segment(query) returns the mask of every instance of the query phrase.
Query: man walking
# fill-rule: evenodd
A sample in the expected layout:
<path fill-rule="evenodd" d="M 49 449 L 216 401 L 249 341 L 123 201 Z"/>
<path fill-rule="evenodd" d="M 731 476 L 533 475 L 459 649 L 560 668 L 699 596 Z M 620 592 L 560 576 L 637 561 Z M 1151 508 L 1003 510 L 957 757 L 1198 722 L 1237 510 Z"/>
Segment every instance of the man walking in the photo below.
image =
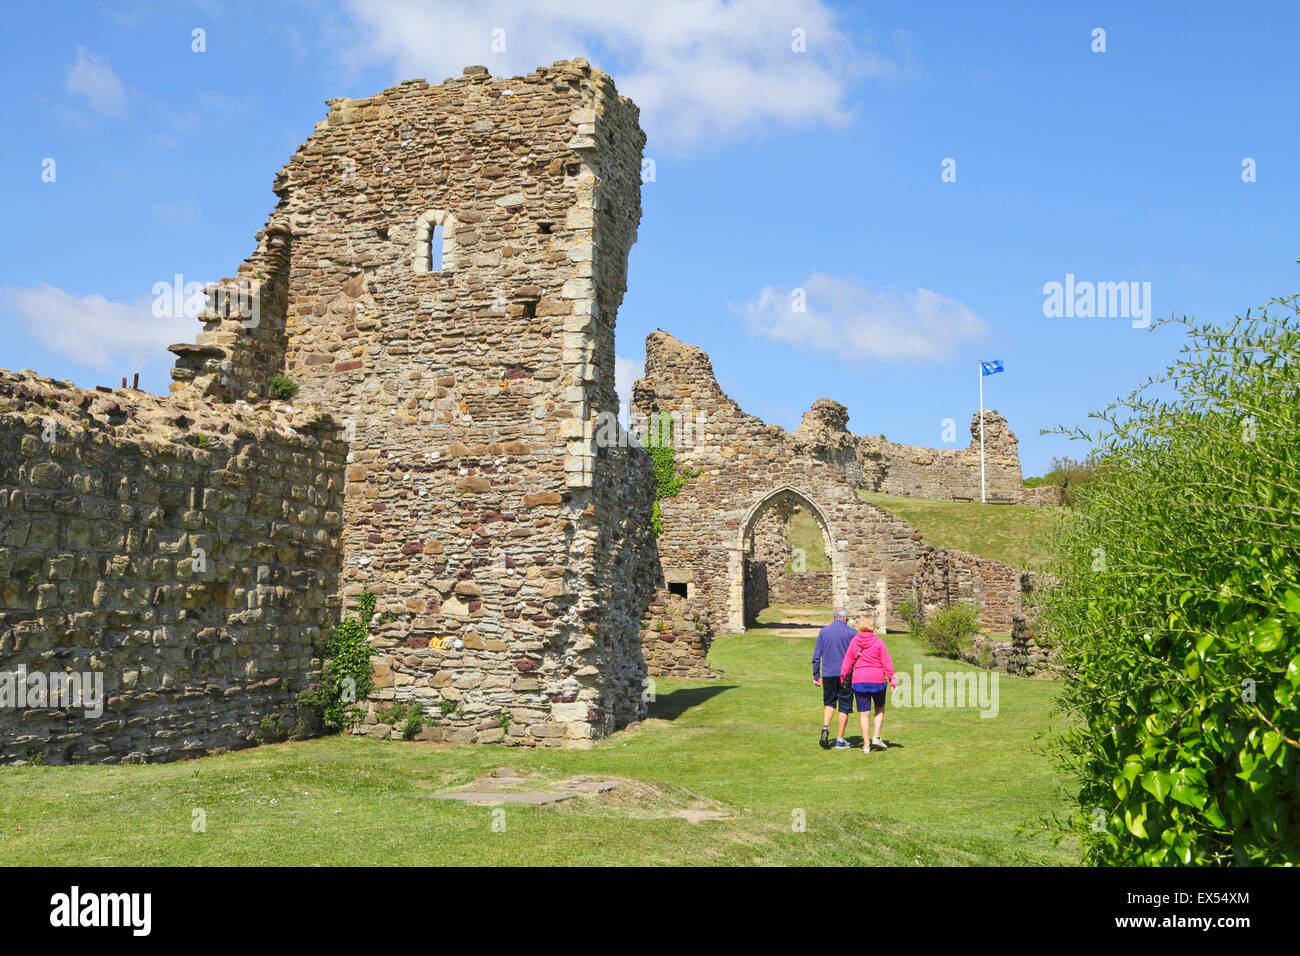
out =
<path fill-rule="evenodd" d="M 849 745 L 844 738 L 848 717 L 852 710 L 853 693 L 848 682 L 841 680 L 840 666 L 856 631 L 847 623 L 848 613 L 844 608 L 835 608 L 832 623 L 819 631 L 812 658 L 814 685 L 823 688 L 823 724 L 821 728 L 819 743 L 822 748 L 829 749 L 829 725 L 837 706 L 839 711 L 837 737 L 833 749 L 848 749 Z"/>

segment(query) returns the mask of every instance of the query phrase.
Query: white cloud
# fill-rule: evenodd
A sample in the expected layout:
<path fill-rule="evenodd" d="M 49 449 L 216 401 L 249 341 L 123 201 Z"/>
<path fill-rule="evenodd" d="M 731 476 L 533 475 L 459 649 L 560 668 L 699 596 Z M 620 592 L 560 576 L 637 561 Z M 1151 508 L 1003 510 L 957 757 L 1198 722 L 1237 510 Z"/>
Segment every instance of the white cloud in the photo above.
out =
<path fill-rule="evenodd" d="M 875 290 L 854 279 L 842 279 L 814 272 L 796 289 L 766 287 L 753 299 L 731 309 L 744 317 L 750 331 L 779 342 L 840 354 L 847 357 L 929 361 L 950 357 L 959 345 L 978 339 L 988 330 L 985 322 L 963 303 L 928 290 Z M 796 312 L 794 292 L 802 288 L 805 310 Z"/>
<path fill-rule="evenodd" d="M 113 71 L 107 57 L 101 57 L 78 45 L 76 49 L 76 60 L 68 71 L 65 84 L 68 91 L 82 97 L 94 110 L 105 115 L 120 116 L 125 110 L 125 89 L 121 80 Z"/>
<path fill-rule="evenodd" d="M 193 199 L 184 198 L 171 202 L 150 202 L 150 209 L 159 219 L 171 225 L 184 228 L 193 228 L 199 224 L 199 207 Z"/>
<path fill-rule="evenodd" d="M 38 288 L 11 288 L 4 290 L 4 306 L 19 317 L 25 333 L 52 352 L 88 368 L 125 375 L 140 370 L 146 365 L 172 358 L 165 350 L 168 344 L 193 340 L 198 324 L 183 318 L 157 318 L 152 313 L 152 298 L 146 297 L 131 303 L 113 302 L 99 295 L 77 297 L 59 288 L 43 285 Z"/>
<path fill-rule="evenodd" d="M 848 114 L 844 101 L 847 83 L 858 77 L 912 75 L 916 69 L 902 34 L 893 39 L 905 57 L 903 64 L 859 49 L 822 0 L 735 0 L 725 3 L 714 0 L 580 0 L 544 5 L 518 0 L 464 0 L 434 4 L 410 0 L 351 0 L 348 7 L 359 30 L 340 31 L 336 39 L 356 66 L 385 63 L 399 80 L 422 76 L 434 83 L 459 75 L 466 65 L 483 64 L 498 76 L 520 75 L 556 60 L 582 56 L 614 75 L 620 92 L 639 104 L 651 149 L 683 150 L 703 142 L 723 140 L 771 125 L 798 126 L 842 121 Z M 792 32 L 798 28 L 806 34 L 806 53 L 792 51 Z M 505 51 L 492 51 L 493 30 L 504 30 Z"/>
<path fill-rule="evenodd" d="M 620 419 L 626 422 L 628 417 L 633 388 L 635 381 L 644 376 L 644 359 L 635 360 L 615 356 L 615 386 L 619 401 L 619 413 Z"/>

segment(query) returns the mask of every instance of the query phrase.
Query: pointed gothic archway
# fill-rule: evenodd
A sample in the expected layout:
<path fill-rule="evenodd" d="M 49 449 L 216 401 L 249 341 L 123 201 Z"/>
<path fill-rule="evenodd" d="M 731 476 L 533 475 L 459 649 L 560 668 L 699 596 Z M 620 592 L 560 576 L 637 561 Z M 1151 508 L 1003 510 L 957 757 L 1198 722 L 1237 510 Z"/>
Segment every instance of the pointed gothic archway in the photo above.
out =
<path fill-rule="evenodd" d="M 821 530 L 825 552 L 831 564 L 832 576 L 832 604 L 843 605 L 846 595 L 842 555 L 832 532 L 832 527 L 824 509 L 807 493 L 791 485 L 783 485 L 765 493 L 748 508 L 739 524 L 738 533 L 728 550 L 728 630 L 733 633 L 743 632 L 746 623 L 745 604 L 746 587 L 745 558 L 754 528 L 768 511 L 779 504 L 788 502 L 797 503 L 813 517 Z"/>

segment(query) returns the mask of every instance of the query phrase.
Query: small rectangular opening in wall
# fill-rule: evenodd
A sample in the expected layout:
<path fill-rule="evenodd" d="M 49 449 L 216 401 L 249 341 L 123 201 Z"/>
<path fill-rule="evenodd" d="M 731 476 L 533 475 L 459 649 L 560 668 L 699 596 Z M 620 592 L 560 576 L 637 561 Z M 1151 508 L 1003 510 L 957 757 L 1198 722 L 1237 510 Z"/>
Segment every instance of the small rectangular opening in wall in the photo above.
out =
<path fill-rule="evenodd" d="M 440 272 L 443 268 L 443 226 L 439 224 L 433 227 L 430 238 L 430 272 Z"/>
<path fill-rule="evenodd" d="M 536 302 L 531 300 L 523 302 L 523 317 L 528 318 L 536 318 Z"/>
<path fill-rule="evenodd" d="M 684 598 L 688 596 L 688 584 L 685 582 L 670 582 L 667 584 L 668 592 L 671 594 L 680 596 Z"/>

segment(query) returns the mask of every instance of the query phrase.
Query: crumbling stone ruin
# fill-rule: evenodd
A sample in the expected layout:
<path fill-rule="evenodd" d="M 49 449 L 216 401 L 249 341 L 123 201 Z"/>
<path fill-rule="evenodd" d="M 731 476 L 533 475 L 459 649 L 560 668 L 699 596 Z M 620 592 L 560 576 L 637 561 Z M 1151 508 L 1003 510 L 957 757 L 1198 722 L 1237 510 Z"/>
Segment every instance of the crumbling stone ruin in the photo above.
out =
<path fill-rule="evenodd" d="M 718 675 L 708 664 L 707 655 L 714 636 L 711 616 L 695 602 L 661 589 L 657 591 L 647 612 L 642 632 L 642 646 L 648 674 L 651 678 L 662 676 L 695 679 L 715 679 Z"/>
<path fill-rule="evenodd" d="M 744 413 L 718 386 L 708 354 L 659 330 L 647 337 L 645 375 L 634 387 L 633 408 L 639 421 L 666 414 L 675 422 L 677 457 L 681 469 L 700 472 L 685 483 L 677 496 L 661 501 L 664 531 L 658 542 L 664 577 L 706 608 L 726 632 L 741 632 L 757 611 L 770 603 L 772 575 L 781 574 L 790 554 L 781 527 L 792 509 L 799 507 L 817 519 L 832 567 L 826 591 L 813 603 L 842 605 L 854 612 L 875 610 L 879 626 L 886 629 L 891 611 L 905 598 L 931 605 L 966 599 L 976 605 L 981 625 L 996 634 L 1008 634 L 1020 605 L 1021 571 L 956 549 L 934 549 L 909 525 L 858 497 L 844 407 L 821 399 L 813 417 L 825 426 L 825 441 L 810 441 L 807 415 L 801 438 Z"/>
<path fill-rule="evenodd" d="M 280 403 L 241 407 L 120 390 L 88 390 L 38 376 L 0 371 L 0 763 L 29 760 L 107 762 L 166 760 L 237 747 L 294 730 L 296 694 L 307 689 L 319 670 L 315 648 L 327 633 L 339 584 L 345 447 L 338 422 L 316 409 L 292 409 Z"/>
<path fill-rule="evenodd" d="M 874 492 L 911 497 L 937 499 L 964 497 L 978 500 L 981 494 L 980 475 L 979 413 L 973 414 L 970 426 L 971 441 L 967 448 L 936 449 L 898 444 L 879 437 L 854 435 L 847 430 L 848 411 L 842 404 L 823 397 L 812 404 L 794 435 L 794 447 L 801 453 L 821 459 L 841 470 L 850 484 Z M 988 498 L 1027 504 L 1060 504 L 1058 487 L 1024 488 L 1018 452 L 1018 440 L 1001 414 L 984 410 L 985 492 Z"/>
<path fill-rule="evenodd" d="M 393 616 L 374 640 L 379 700 L 416 700 L 436 714 L 444 701 L 456 706 L 433 733 L 452 742 L 584 743 L 644 714 L 640 624 L 657 572 L 648 518 L 653 494 L 647 456 L 634 447 L 597 448 L 593 433 L 599 413 L 618 409 L 614 386 L 614 327 L 640 214 L 641 133 L 634 104 L 618 95 L 609 76 L 576 59 L 505 80 L 478 66 L 438 86 L 411 80 L 366 100 L 334 100 L 329 114 L 276 179 L 278 206 L 241 275 L 264 274 L 262 300 L 285 304 L 283 312 L 265 308 L 251 343 L 269 359 L 242 360 L 246 338 L 233 318 L 210 323 L 198 342 L 226 350 L 197 366 L 182 359 L 180 390 L 233 397 L 265 393 L 271 373 L 283 370 L 301 386 L 301 398 L 334 410 L 347 424 L 350 450 L 344 498 L 343 595 L 348 603 L 367 586 L 379 596 L 378 611 Z"/>
<path fill-rule="evenodd" d="M 654 485 L 648 456 L 634 444 L 594 440 L 599 413 L 614 412 L 614 327 L 640 214 L 641 133 L 637 108 L 584 60 L 570 60 L 505 80 L 478 66 L 438 86 L 410 80 L 365 100 L 332 100 L 330 113 L 274 181 L 278 202 L 248 261 L 214 289 L 196 344 L 179 344 L 171 399 L 115 392 L 107 399 L 61 387 L 53 401 L 74 406 L 98 456 L 60 462 L 64 444 L 42 445 L 32 402 L 2 419 L 0 576 L 33 578 L 7 590 L 0 624 L 0 670 L 21 660 L 53 666 L 67 648 L 104 668 L 119 727 L 69 720 L 65 733 L 42 726 L 22 740 L 65 740 L 78 759 L 154 759 L 251 743 L 266 707 L 287 705 L 308 679 L 311 648 L 368 587 L 386 621 L 374 627 L 376 701 L 416 701 L 438 722 L 427 735 L 450 741 L 580 746 L 646 714 L 646 668 L 640 633 L 659 570 L 650 524 Z M 126 446 L 120 433 L 147 408 L 150 420 L 213 422 L 203 447 L 191 447 L 175 423 Z M 310 430 L 239 437 L 256 421 L 313 408 Z M 201 540 L 215 556 L 210 584 L 189 580 L 189 549 Z M 302 389 L 291 404 L 272 400 L 272 378 L 288 375 Z M 0 712 L 7 741 L 21 716 Z M 309 569 L 298 539 L 312 535 Z M 262 694 L 246 713 L 236 713 L 252 691 Z M 222 705 L 188 708 L 208 694 Z"/>
<path fill-rule="evenodd" d="M 302 732 L 297 696 L 319 680 L 323 643 L 366 588 L 378 597 L 371 628 L 375 687 L 359 732 L 386 735 L 380 704 L 417 702 L 428 719 L 425 740 L 579 747 L 645 716 L 653 676 L 712 677 L 706 657 L 716 625 L 739 631 L 758 600 L 817 589 L 814 580 L 786 580 L 777 524 L 798 507 L 818 520 L 833 569 L 821 578 L 826 600 L 886 616 L 903 597 L 974 600 L 988 629 L 1005 635 L 1019 606 L 1013 568 L 926 545 L 908 525 L 857 498 L 860 478 L 916 494 L 958 477 L 924 479 L 907 455 L 849 435 L 842 407 L 820 401 L 796 436 L 746 415 L 719 390 L 706 354 L 663 333 L 652 334 L 634 402 L 640 415 L 663 409 L 703 427 L 682 444 L 681 464 L 703 471 L 663 505 L 664 536 L 651 534 L 655 485 L 649 456 L 615 426 L 614 329 L 640 216 L 641 133 L 637 108 L 582 59 L 501 80 L 479 66 L 437 86 L 413 79 L 364 100 L 330 100 L 330 112 L 274 180 L 277 202 L 250 258 L 212 289 L 196 341 L 177 344 L 170 397 L 123 388 L 88 391 L 28 373 L 0 372 L 0 760 L 136 762 L 194 756 Z M 1019 477 L 1014 435 L 989 417 L 1000 489 Z M 104 712 L 67 705 L 67 674 L 100 674 Z M 44 675 L 45 698 L 14 698 L 16 673 Z"/>

